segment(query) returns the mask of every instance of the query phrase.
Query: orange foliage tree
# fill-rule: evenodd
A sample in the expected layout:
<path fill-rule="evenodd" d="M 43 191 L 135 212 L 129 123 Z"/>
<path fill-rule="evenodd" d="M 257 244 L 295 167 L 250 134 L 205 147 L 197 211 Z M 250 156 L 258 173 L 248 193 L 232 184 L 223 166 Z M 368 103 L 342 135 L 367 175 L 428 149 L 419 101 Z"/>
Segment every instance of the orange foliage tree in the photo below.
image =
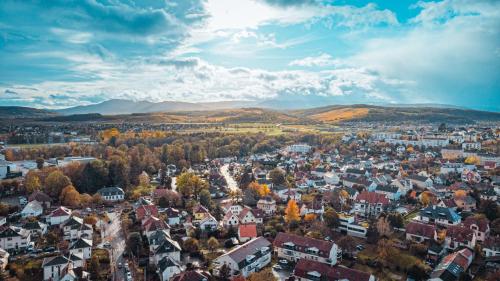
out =
<path fill-rule="evenodd" d="M 299 208 L 295 200 L 292 199 L 288 201 L 287 206 L 285 210 L 285 220 L 288 224 L 289 223 L 293 221 L 300 221 L 300 215 Z"/>

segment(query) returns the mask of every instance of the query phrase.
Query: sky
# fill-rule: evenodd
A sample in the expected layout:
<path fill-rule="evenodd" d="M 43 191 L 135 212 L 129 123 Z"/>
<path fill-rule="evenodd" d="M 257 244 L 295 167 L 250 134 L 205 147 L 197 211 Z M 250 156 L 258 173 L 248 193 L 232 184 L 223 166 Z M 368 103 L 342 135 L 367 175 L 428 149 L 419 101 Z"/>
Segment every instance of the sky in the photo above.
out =
<path fill-rule="evenodd" d="M 441 1 L 379 0 L 339 0 L 335 1 L 299 0 L 71 0 L 32 1 L 1 0 L 0 5 L 0 104 L 54 109 L 97 103 L 111 99 L 202 102 L 235 100 L 273 104 L 284 102 L 295 107 L 334 104 L 369 103 L 375 104 L 426 103 L 453 105 L 483 110 L 500 111 L 500 0 L 445 0 Z"/>

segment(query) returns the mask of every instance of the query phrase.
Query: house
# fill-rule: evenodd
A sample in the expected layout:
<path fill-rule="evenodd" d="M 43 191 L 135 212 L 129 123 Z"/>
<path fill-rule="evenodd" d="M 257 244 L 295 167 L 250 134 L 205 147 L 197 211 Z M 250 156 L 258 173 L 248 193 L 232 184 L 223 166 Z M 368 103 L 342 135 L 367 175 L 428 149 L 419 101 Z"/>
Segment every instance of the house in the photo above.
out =
<path fill-rule="evenodd" d="M 125 193 L 122 188 L 116 187 L 105 187 L 98 190 L 97 193 L 102 197 L 104 201 L 111 202 L 121 201 L 124 200 Z"/>
<path fill-rule="evenodd" d="M 494 237 L 492 236 L 487 238 L 486 238 L 482 246 L 483 252 L 485 257 L 500 256 L 500 237 L 498 236 Z"/>
<path fill-rule="evenodd" d="M 476 237 L 477 241 L 484 242 L 487 237 L 488 237 L 490 232 L 489 221 L 488 219 L 484 217 L 470 216 L 463 221 L 463 226 L 469 228 L 475 232 Z"/>
<path fill-rule="evenodd" d="M 9 251 L 16 251 L 25 249 L 31 241 L 31 236 L 30 232 L 24 229 L 10 226 L 12 227 L 7 228 L 0 232 L 0 248 Z"/>
<path fill-rule="evenodd" d="M 455 211 L 450 208 L 443 207 L 439 206 L 433 205 L 420 210 L 419 215 L 414 219 L 426 223 L 434 223 L 445 226 L 458 225 L 461 221 L 461 217 Z"/>
<path fill-rule="evenodd" d="M 73 270 L 78 268 L 82 268 L 85 263 L 83 259 L 77 256 L 73 255 L 66 256 L 61 255 L 57 256 L 49 257 L 43 259 L 42 266 L 44 274 L 43 280 L 45 281 L 80 280 L 76 278 L 74 279 L 67 279 L 71 276 L 66 275 L 76 275 Z M 85 275 L 85 273 L 82 274 Z"/>
<path fill-rule="evenodd" d="M 180 211 L 177 209 L 169 207 L 170 208 L 167 208 L 165 212 L 167 216 L 167 221 L 170 226 L 172 226 L 180 224 Z"/>
<path fill-rule="evenodd" d="M 35 200 L 30 202 L 23 208 L 23 209 L 21 212 L 21 217 L 25 218 L 30 217 L 37 217 L 43 214 L 43 207 L 41 203 Z"/>
<path fill-rule="evenodd" d="M 256 224 L 242 224 L 238 226 L 238 237 L 240 242 L 245 242 L 254 238 L 257 238 L 257 229 Z"/>
<path fill-rule="evenodd" d="M 173 276 L 182 272 L 183 270 L 180 264 L 169 256 L 165 256 L 159 261 L 157 265 L 159 277 L 160 277 L 160 281 L 170 281 Z"/>
<path fill-rule="evenodd" d="M 241 212 L 238 217 L 239 219 L 239 223 L 242 224 L 246 224 L 257 223 L 257 220 L 251 208 L 245 207 Z"/>
<path fill-rule="evenodd" d="M 430 276 L 429 281 L 454 281 L 459 280 L 462 273 L 466 272 L 466 271 L 472 262 L 474 254 L 470 249 L 466 248 L 450 254 L 443 258 L 439 265 L 434 269 Z"/>
<path fill-rule="evenodd" d="M 288 233 L 279 232 L 273 243 L 274 251 L 277 254 L 278 258 L 282 258 L 294 262 L 296 262 L 301 259 L 308 259 L 331 265 L 335 265 L 337 263 L 337 259 L 341 252 L 337 245 L 330 241 L 326 241 Z"/>
<path fill-rule="evenodd" d="M 411 183 L 419 188 L 423 189 L 427 188 L 431 188 L 433 186 L 433 182 L 431 178 L 425 176 L 415 175 L 411 175 L 407 178 L 411 181 Z"/>
<path fill-rule="evenodd" d="M 376 217 L 382 212 L 386 209 L 389 204 L 389 199 L 385 195 L 374 192 L 363 191 L 362 193 L 358 195 L 355 201 L 353 212 L 358 215 L 365 217 Z"/>
<path fill-rule="evenodd" d="M 181 259 L 180 254 L 181 250 L 182 250 L 178 242 L 174 240 L 169 237 L 164 237 L 163 241 L 161 243 L 154 251 L 150 262 L 154 264 L 158 264 L 164 257 L 169 257 L 175 261 L 179 263 Z"/>
<path fill-rule="evenodd" d="M 467 211 L 472 211 L 476 209 L 476 200 L 472 197 L 469 195 L 467 195 L 463 197 L 457 197 L 457 195 L 454 199 L 456 206 L 462 210 Z"/>
<path fill-rule="evenodd" d="M 173 276 L 170 280 L 171 281 L 209 281 L 211 277 L 211 276 L 208 272 L 199 270 L 187 270 Z"/>
<path fill-rule="evenodd" d="M 158 230 L 164 230 L 168 232 L 170 235 L 170 226 L 164 221 L 156 217 L 152 216 L 149 217 L 144 219 L 141 224 L 142 233 L 148 237 L 154 232 Z"/>
<path fill-rule="evenodd" d="M 28 202 L 35 201 L 35 200 L 42 204 L 42 205 L 45 209 L 50 208 L 52 202 L 52 198 L 46 194 L 40 191 L 34 191 L 28 198 Z"/>
<path fill-rule="evenodd" d="M 274 214 L 276 211 L 276 201 L 269 196 L 265 196 L 267 197 L 260 199 L 257 203 L 257 208 L 261 210 L 267 215 L 269 216 Z"/>
<path fill-rule="evenodd" d="M 136 213 L 136 218 L 138 221 L 142 221 L 145 218 L 152 216 L 158 217 L 158 207 L 157 209 L 156 205 L 142 205 L 138 207 L 137 207 L 135 211 Z"/>
<path fill-rule="evenodd" d="M 281 202 L 286 202 L 291 199 L 296 200 L 294 201 L 300 202 L 301 198 L 301 194 L 296 190 L 298 189 L 290 189 L 287 188 L 283 189 L 275 191 L 275 194 L 280 198 Z"/>
<path fill-rule="evenodd" d="M 354 269 L 342 266 L 331 266 L 324 263 L 319 262 L 312 260 L 304 259 L 300 259 L 295 266 L 293 273 L 295 280 L 300 281 L 307 281 L 338 280 L 361 281 L 376 281 L 375 277 L 369 273 Z"/>
<path fill-rule="evenodd" d="M 262 237 L 258 237 L 249 241 L 244 244 L 239 246 L 220 256 L 213 261 L 215 275 L 219 275 L 221 267 L 225 266 L 229 267 L 231 276 L 240 274 L 245 277 L 247 277 L 252 273 L 259 271 L 271 262 L 271 243 L 266 239 Z"/>
<path fill-rule="evenodd" d="M 340 177 L 335 173 L 331 172 L 328 172 L 323 175 L 323 177 L 324 181 L 328 184 L 333 185 L 338 185 L 340 182 Z"/>
<path fill-rule="evenodd" d="M 169 240 L 171 240 L 170 234 L 167 231 L 163 230 L 157 230 L 148 237 L 147 236 L 149 244 L 150 252 L 154 252 L 156 249 L 162 245 L 164 241 Z"/>
<path fill-rule="evenodd" d="M 200 204 L 198 205 L 197 205 L 193 208 L 193 212 L 194 220 L 196 221 L 200 221 L 204 219 L 207 216 L 211 215 L 207 208 Z"/>
<path fill-rule="evenodd" d="M 69 249 L 70 254 L 78 256 L 86 260 L 90 259 L 92 256 L 92 240 L 88 239 L 81 238 L 79 239 L 73 243 L 71 245 Z"/>
<path fill-rule="evenodd" d="M 437 236 L 436 228 L 434 225 L 430 224 L 426 224 L 413 221 L 409 223 L 408 223 L 406 227 L 406 239 L 409 240 L 420 243 L 428 241 L 431 241 L 436 240 Z"/>
<path fill-rule="evenodd" d="M 472 229 L 458 225 L 448 226 L 446 233 L 445 243 L 447 248 L 453 250 L 459 247 L 467 247 L 473 250 L 476 244 L 476 237 L 475 233 Z"/>
<path fill-rule="evenodd" d="M 91 224 L 85 224 L 81 218 L 75 216 L 71 216 L 71 218 L 66 221 L 61 227 L 63 231 L 63 239 L 69 241 L 74 241 L 81 238 L 92 239 L 93 229 Z"/>
<path fill-rule="evenodd" d="M 218 226 L 218 222 L 210 213 L 209 215 L 204 217 L 201 221 L 198 222 L 198 224 L 201 230 L 205 231 L 209 231 L 216 230 Z"/>
<path fill-rule="evenodd" d="M 36 237 L 40 237 L 46 234 L 47 232 L 47 224 L 42 223 L 38 221 L 33 221 L 31 222 L 26 222 L 23 226 L 24 229 L 30 233 L 33 238 Z"/>
<path fill-rule="evenodd" d="M 227 212 L 223 218 L 222 221 L 222 225 L 227 228 L 233 226 L 237 226 L 239 223 L 239 219 L 238 215 L 235 214 L 230 211 L 227 211 Z"/>
<path fill-rule="evenodd" d="M 58 225 L 62 224 L 68 220 L 71 217 L 72 211 L 65 207 L 61 206 L 59 207 L 53 211 L 51 213 L 47 218 L 49 225 Z"/>
<path fill-rule="evenodd" d="M 397 187 L 393 185 L 377 185 L 374 192 L 385 195 L 389 200 L 393 201 L 397 201 L 400 199 L 401 193 L 400 189 Z"/>

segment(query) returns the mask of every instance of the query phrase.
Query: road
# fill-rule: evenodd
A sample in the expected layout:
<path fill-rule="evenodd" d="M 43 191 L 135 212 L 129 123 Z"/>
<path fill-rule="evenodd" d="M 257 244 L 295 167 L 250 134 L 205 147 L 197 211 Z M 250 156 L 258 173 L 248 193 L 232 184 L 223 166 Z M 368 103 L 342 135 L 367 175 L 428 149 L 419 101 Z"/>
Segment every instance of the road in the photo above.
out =
<path fill-rule="evenodd" d="M 228 189 L 232 191 L 235 191 L 240 190 L 237 183 L 231 175 L 230 176 L 229 169 L 229 164 L 224 164 L 221 168 L 220 170 L 226 181 Z"/>
<path fill-rule="evenodd" d="M 116 267 L 118 263 L 124 264 L 123 254 L 125 247 L 125 239 L 124 234 L 121 228 L 121 210 L 116 210 L 113 212 L 108 213 L 108 216 L 111 222 L 112 223 L 107 224 L 103 224 L 103 229 L 102 233 L 103 237 L 103 243 L 108 242 L 111 244 L 111 248 L 109 250 L 110 253 L 111 267 L 112 272 L 114 272 L 114 281 L 121 281 L 125 280 L 124 271 L 123 269 L 119 269 Z"/>

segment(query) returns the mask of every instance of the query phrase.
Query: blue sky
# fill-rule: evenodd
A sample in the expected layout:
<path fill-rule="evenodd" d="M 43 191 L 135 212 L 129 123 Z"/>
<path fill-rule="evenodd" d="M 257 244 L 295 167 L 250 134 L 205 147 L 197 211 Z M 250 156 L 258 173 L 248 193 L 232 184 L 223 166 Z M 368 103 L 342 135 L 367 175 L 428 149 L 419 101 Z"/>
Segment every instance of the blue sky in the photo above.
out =
<path fill-rule="evenodd" d="M 140 0 L 18 1 L 2 0 L 0 6 L 0 105 L 17 105 L 50 108 L 58 108 L 95 103 L 114 98 L 155 101 L 173 100 L 195 102 L 235 100 L 270 101 L 282 100 L 298 106 L 349 103 L 441 103 L 488 110 L 500 111 L 500 1 L 489 0 L 399 1 L 340 0 L 336 1 L 292 0 L 181 0 L 172 1 Z"/>

